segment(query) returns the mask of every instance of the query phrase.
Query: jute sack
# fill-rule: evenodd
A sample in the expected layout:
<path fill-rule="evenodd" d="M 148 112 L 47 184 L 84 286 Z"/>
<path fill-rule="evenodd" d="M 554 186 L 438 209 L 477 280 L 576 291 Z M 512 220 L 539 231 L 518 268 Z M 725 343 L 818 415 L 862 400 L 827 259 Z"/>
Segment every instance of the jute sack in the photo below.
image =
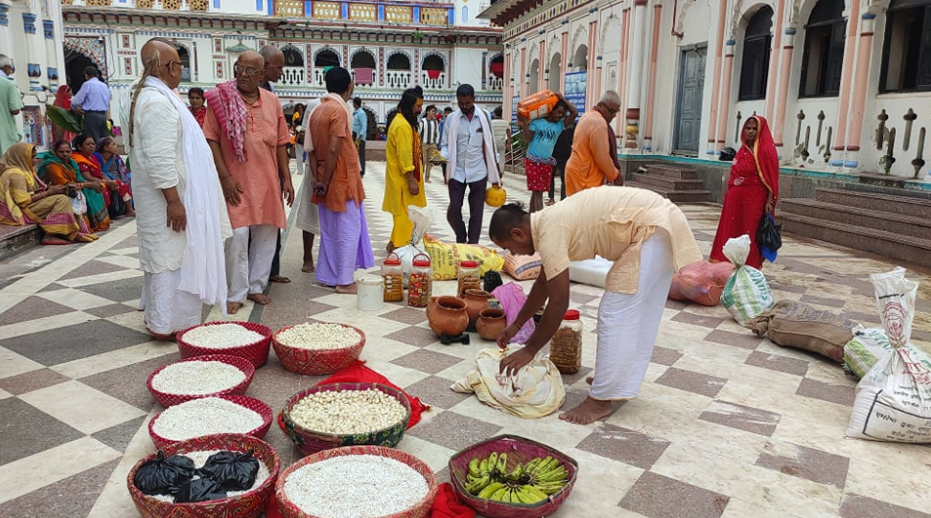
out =
<path fill-rule="evenodd" d="M 844 347 L 853 337 L 858 324 L 827 311 L 819 310 L 807 304 L 788 300 L 778 302 L 770 310 L 751 321 L 748 326 L 758 337 L 766 336 L 777 345 L 802 349 L 822 355 L 838 363 L 844 363 Z"/>

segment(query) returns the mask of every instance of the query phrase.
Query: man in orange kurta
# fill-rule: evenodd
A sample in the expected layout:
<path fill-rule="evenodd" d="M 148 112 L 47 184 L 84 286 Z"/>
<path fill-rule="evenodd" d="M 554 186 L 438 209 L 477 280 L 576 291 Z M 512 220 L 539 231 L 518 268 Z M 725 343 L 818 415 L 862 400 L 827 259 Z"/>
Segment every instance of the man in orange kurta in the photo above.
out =
<path fill-rule="evenodd" d="M 294 192 L 288 167 L 288 158 L 285 147 L 290 137 L 280 103 L 275 95 L 257 87 L 264 74 L 264 60 L 260 54 L 251 51 L 241 54 L 234 67 L 235 79 L 219 85 L 207 93 L 208 109 L 203 129 L 214 156 L 227 204 L 233 235 L 226 244 L 229 314 L 238 311 L 247 298 L 259 304 L 271 302 L 264 294 L 269 276 L 279 229 L 287 228 L 281 192 L 289 203 L 293 203 Z"/>
<path fill-rule="evenodd" d="M 570 196 L 582 190 L 603 185 L 607 182 L 615 182 L 620 176 L 620 171 L 615 162 L 615 157 L 612 157 L 612 140 L 614 134 L 609 126 L 620 109 L 620 99 L 615 91 L 607 91 L 595 107 L 584 114 L 576 127 L 572 145 L 572 152 L 565 169 L 565 185 L 566 195 Z"/>

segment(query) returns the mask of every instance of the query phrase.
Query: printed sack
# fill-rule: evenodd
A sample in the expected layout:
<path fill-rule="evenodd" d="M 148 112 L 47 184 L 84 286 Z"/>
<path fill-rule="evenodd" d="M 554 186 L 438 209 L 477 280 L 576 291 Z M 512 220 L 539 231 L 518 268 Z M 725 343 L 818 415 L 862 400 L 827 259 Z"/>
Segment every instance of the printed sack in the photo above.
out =
<path fill-rule="evenodd" d="M 431 259 L 431 264 L 434 270 L 434 280 L 450 280 L 457 279 L 459 261 L 476 261 L 479 265 L 482 275 L 491 270 L 501 271 L 505 260 L 494 251 L 484 246 L 458 243 L 446 243 L 428 234 L 423 237 L 423 245 Z"/>
<path fill-rule="evenodd" d="M 542 269 L 542 259 L 539 253 L 531 255 L 516 255 L 509 252 L 505 255 L 504 262 L 504 270 L 513 278 L 520 281 L 537 279 Z"/>
<path fill-rule="evenodd" d="M 876 328 L 859 330 L 855 335 L 844 347 L 844 358 L 846 370 L 858 378 L 862 378 L 876 363 L 890 353 L 893 349 L 884 330 Z M 931 370 L 931 356 L 918 349 L 911 344 L 905 344 L 911 356 Z"/>
<path fill-rule="evenodd" d="M 736 266 L 736 270 L 728 279 L 724 287 L 721 298 L 723 305 L 739 324 L 746 327 L 751 320 L 759 316 L 773 307 L 775 303 L 774 297 L 763 273 L 756 269 L 745 264 L 750 251 L 750 238 L 747 234 L 736 238 L 729 239 L 723 248 L 723 252 L 727 259 Z"/>

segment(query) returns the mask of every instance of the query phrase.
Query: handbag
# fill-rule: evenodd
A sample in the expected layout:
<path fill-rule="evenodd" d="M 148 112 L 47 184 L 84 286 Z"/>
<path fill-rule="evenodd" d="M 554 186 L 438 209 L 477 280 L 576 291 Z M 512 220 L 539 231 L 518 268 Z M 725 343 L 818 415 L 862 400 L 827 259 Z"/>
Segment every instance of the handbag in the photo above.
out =
<path fill-rule="evenodd" d="M 118 191 L 110 191 L 110 204 L 108 207 L 108 212 L 111 219 L 115 219 L 124 216 L 126 212 L 126 204 Z"/>
<path fill-rule="evenodd" d="M 771 262 L 774 262 L 777 256 L 777 252 L 782 245 L 781 234 L 781 225 L 776 225 L 774 220 L 771 214 L 765 214 L 761 221 L 757 231 L 756 240 L 758 246 L 763 256 Z"/>
<path fill-rule="evenodd" d="M 71 197 L 71 201 L 72 211 L 75 216 L 84 216 L 87 212 L 87 208 L 86 199 L 83 193 L 79 190 L 77 190 L 74 197 Z"/>

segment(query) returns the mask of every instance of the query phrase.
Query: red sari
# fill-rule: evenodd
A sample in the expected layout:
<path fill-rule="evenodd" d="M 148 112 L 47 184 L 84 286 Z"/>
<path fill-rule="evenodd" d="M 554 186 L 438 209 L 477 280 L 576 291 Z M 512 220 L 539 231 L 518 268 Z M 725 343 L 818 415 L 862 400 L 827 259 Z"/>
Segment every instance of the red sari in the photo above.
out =
<path fill-rule="evenodd" d="M 741 133 L 742 146 L 735 157 L 732 167 L 719 224 L 712 247 L 710 257 L 711 261 L 728 261 L 723 252 L 723 246 L 730 239 L 746 234 L 750 236 L 751 248 L 746 264 L 758 269 L 762 267 L 763 259 L 761 252 L 756 242 L 756 232 L 765 213 L 765 204 L 768 199 L 778 200 L 778 178 L 779 170 L 778 157 L 772 136 L 765 118 L 755 115 L 747 120 L 756 119 L 758 126 L 757 136 L 751 148 L 747 143 L 745 138 L 746 122 Z"/>

